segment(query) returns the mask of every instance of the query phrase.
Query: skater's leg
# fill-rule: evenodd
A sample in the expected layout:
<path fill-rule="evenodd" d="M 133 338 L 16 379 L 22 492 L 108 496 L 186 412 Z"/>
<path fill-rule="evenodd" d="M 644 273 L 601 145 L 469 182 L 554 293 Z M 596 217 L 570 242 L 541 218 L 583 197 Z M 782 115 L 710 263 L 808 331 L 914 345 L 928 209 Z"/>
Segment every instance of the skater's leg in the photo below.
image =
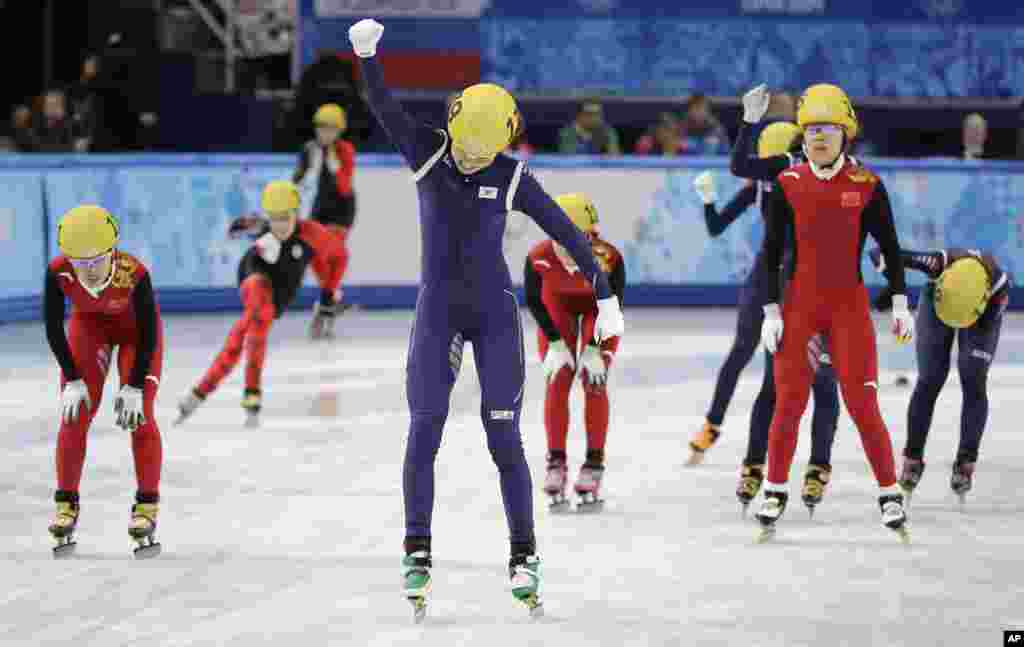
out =
<path fill-rule="evenodd" d="M 162 441 L 155 414 L 154 405 L 162 373 L 163 343 L 163 333 L 159 331 L 157 341 L 157 345 L 151 358 L 149 370 L 143 386 L 143 414 L 146 421 L 132 432 L 132 448 L 137 484 L 138 503 L 156 503 L 159 498 L 159 487 L 162 464 Z M 123 386 L 129 380 L 134 367 L 137 350 L 134 339 L 120 345 L 118 349 L 118 365 L 120 381 Z"/>
<path fill-rule="evenodd" d="M 501 487 L 513 553 L 533 553 L 535 544 L 531 478 L 523 448 L 519 424 L 525 376 L 521 320 L 517 300 L 509 289 L 495 295 L 489 295 L 490 301 L 481 305 L 479 324 L 473 334 L 474 356 L 482 390 L 481 415 L 487 435 L 488 447 L 499 472 Z"/>
<path fill-rule="evenodd" d="M 742 289 L 737 321 L 736 334 L 731 348 L 718 374 L 712 403 L 706 415 L 707 422 L 716 427 L 721 425 L 734 393 L 740 374 L 749 363 L 760 341 L 760 333 L 763 320 L 762 300 L 759 296 L 759 292 L 755 287 L 747 286 Z"/>
<path fill-rule="evenodd" d="M 604 384 L 591 385 L 580 371 L 580 381 L 584 396 L 584 418 L 587 437 L 587 451 L 586 462 L 593 467 L 603 467 L 610 415 L 610 403 L 607 378 Z M 601 356 L 605 366 L 606 376 L 610 368 L 621 338 L 615 337 L 600 344 Z M 597 313 L 596 310 L 583 316 L 581 326 L 581 339 L 587 344 L 593 339 Z"/>
<path fill-rule="evenodd" d="M 783 307 L 784 330 L 781 344 L 774 357 L 776 404 L 769 432 L 768 472 L 766 489 L 770 491 L 784 490 L 797 444 L 799 424 L 808 402 L 813 376 L 812 369 L 807 359 L 807 345 L 817 326 L 813 310 L 802 308 L 788 300 Z"/>
<path fill-rule="evenodd" d="M 922 460 L 936 402 L 949 374 L 955 330 L 944 324 L 935 313 L 932 288 L 924 289 L 918 304 L 915 329 L 915 348 L 919 375 L 910 400 L 907 416 L 907 438 L 903 453 L 904 457 L 917 461 Z"/>
<path fill-rule="evenodd" d="M 810 463 L 819 466 L 830 466 L 832 448 L 837 427 L 840 407 L 837 382 L 829 351 L 824 336 L 814 336 L 809 346 L 809 354 L 812 358 L 812 366 L 816 369 L 812 388 L 814 399 L 814 405 L 812 421 L 811 454 Z"/>
<path fill-rule="evenodd" d="M 980 443 L 987 421 L 989 406 L 987 390 L 987 380 L 989 369 L 997 349 L 1002 323 L 1002 311 L 993 311 L 988 313 L 972 327 L 959 331 L 958 336 L 958 368 L 963 396 L 960 439 L 956 460 L 959 463 L 973 463 L 977 460 Z"/>
<path fill-rule="evenodd" d="M 569 403 L 570 391 L 575 371 L 567 367 L 563 367 L 547 381 L 545 392 L 544 409 L 544 421 L 548 444 L 549 457 L 559 458 L 564 462 L 566 458 L 566 443 L 570 418 Z M 578 328 L 577 318 L 567 310 L 547 308 L 559 333 L 576 363 L 577 359 Z M 548 349 L 548 341 L 542 329 L 537 328 L 539 358 L 543 361 Z"/>
<path fill-rule="evenodd" d="M 214 391 L 222 380 L 234 369 L 241 356 L 249 330 L 257 323 L 266 319 L 272 320 L 274 315 L 272 297 L 269 279 L 262 275 L 254 274 L 244 279 L 240 287 L 240 294 L 244 309 L 241 317 L 232 327 L 222 349 L 196 388 L 197 393 L 203 397 Z M 260 367 L 262 364 L 262 357 L 260 357 Z"/>
<path fill-rule="evenodd" d="M 829 334 L 829 339 L 833 346 L 833 359 L 846 406 L 858 430 L 863 447 L 876 479 L 883 492 L 895 491 L 896 476 L 894 458 L 890 435 L 882 419 L 878 403 L 878 386 L 877 353 L 874 325 L 870 317 L 869 304 L 866 288 L 860 287 L 851 296 L 847 304 L 833 313 Z"/>
<path fill-rule="evenodd" d="M 68 325 L 68 339 L 74 361 L 87 388 L 92 407 L 88 408 L 83 405 L 79 410 L 77 418 L 72 422 L 61 421 L 57 443 L 56 460 L 58 491 L 72 493 L 77 496 L 86 454 L 87 433 L 102 401 L 103 388 L 112 354 L 112 344 L 104 327 L 97 320 L 73 315 Z M 61 386 L 62 390 L 65 382 L 62 377 Z"/>
<path fill-rule="evenodd" d="M 406 525 L 406 549 L 409 554 L 417 549 L 428 550 L 434 497 L 434 464 L 441 440 L 443 427 L 448 414 L 450 394 L 461 366 L 464 337 L 455 330 L 448 302 L 444 295 L 425 287 L 421 289 L 410 339 L 406 378 L 406 391 L 411 420 L 403 469 L 403 489 Z"/>
<path fill-rule="evenodd" d="M 262 372 L 266 355 L 268 335 L 276 314 L 270 283 L 263 276 L 249 277 L 243 285 L 243 300 L 245 304 L 248 321 L 245 343 L 246 357 L 245 392 L 260 394 L 262 390 Z"/>
<path fill-rule="evenodd" d="M 752 407 L 748 442 L 744 465 L 764 465 L 767 459 L 769 431 L 771 424 L 776 402 L 776 398 L 773 356 L 765 350 L 765 360 L 762 384 Z"/>

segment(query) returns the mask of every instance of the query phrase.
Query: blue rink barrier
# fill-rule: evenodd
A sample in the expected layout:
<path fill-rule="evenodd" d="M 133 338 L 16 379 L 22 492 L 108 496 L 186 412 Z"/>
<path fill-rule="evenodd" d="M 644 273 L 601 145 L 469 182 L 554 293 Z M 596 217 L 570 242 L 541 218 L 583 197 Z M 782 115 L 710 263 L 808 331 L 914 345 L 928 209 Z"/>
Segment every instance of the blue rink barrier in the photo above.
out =
<path fill-rule="evenodd" d="M 57 253 L 52 233 L 61 214 L 76 203 L 97 202 L 109 208 L 121 220 L 121 246 L 150 265 L 163 312 L 232 312 L 241 308 L 235 284 L 236 264 L 247 243 L 225 239 L 226 225 L 237 215 L 258 211 L 258 194 L 267 180 L 291 174 L 293 155 L 145 154 L 141 155 L 16 155 L 0 157 L 0 185 L 6 198 L 0 205 L 0 323 L 39 319 L 46 261 Z M 680 159 L 537 156 L 529 164 L 553 191 L 576 185 L 591 193 L 602 212 L 603 233 L 624 251 L 627 274 L 626 306 L 733 306 L 764 232 L 756 212 L 739 219 L 721 238 L 709 239 L 703 223 L 702 206 L 691 186 L 695 174 L 710 168 L 718 173 L 720 206 L 740 187 L 740 180 L 730 177 L 725 157 L 692 157 Z M 866 161 L 886 182 L 903 246 L 912 250 L 954 246 L 989 249 L 1012 275 L 1024 276 L 1024 162 L 915 161 L 882 159 Z M 345 284 L 346 299 L 365 308 L 413 308 L 419 259 L 414 254 L 397 254 L 401 281 Z M 396 155 L 359 155 L 356 188 L 385 206 L 407 213 L 416 208 L 411 183 L 402 187 L 404 203 L 388 192 L 403 165 Z M 392 226 L 364 215 L 357 224 L 360 232 Z M 294 307 L 308 308 L 317 294 L 315 288 L 303 288 Z M 394 234 L 406 237 L 404 250 L 415 247 L 416 227 L 403 227 Z M 869 285 L 878 286 L 882 279 L 866 264 L 861 268 Z M 1014 288 L 1010 308 L 1024 308 L 1024 291 Z M 509 258 L 514 279 L 521 271 L 520 259 Z M 923 283 L 919 273 L 909 272 L 911 286 Z"/>

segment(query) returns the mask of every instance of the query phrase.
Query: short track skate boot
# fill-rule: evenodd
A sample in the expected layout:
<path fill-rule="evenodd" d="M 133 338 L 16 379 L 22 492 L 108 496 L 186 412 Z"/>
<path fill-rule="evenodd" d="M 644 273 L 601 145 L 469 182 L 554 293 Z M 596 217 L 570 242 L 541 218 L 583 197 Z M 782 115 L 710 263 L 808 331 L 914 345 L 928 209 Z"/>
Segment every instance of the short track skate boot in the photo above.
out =
<path fill-rule="evenodd" d="M 751 465 L 743 464 L 740 479 L 736 491 L 736 495 L 743 508 L 743 516 L 745 517 L 747 509 L 750 503 L 757 495 L 760 491 L 764 478 L 764 465 Z"/>
<path fill-rule="evenodd" d="M 821 502 L 827 486 L 831 477 L 831 465 L 823 465 L 809 464 L 805 473 L 802 491 L 802 500 L 807 507 L 811 516 L 813 516 L 815 508 Z"/>
<path fill-rule="evenodd" d="M 132 508 L 131 519 L 128 531 L 131 538 L 137 545 L 133 552 L 137 559 L 146 559 L 158 556 L 161 552 L 161 544 L 156 541 L 155 533 L 157 525 L 157 519 L 159 507 L 158 498 L 154 495 L 137 495 L 137 501 Z"/>
<path fill-rule="evenodd" d="M 260 389 L 246 389 L 244 393 L 241 405 L 246 413 L 246 419 L 245 426 L 252 428 L 259 426 L 259 415 L 261 408 L 262 399 Z"/>
<path fill-rule="evenodd" d="M 893 494 L 884 494 L 879 497 L 879 504 L 882 515 L 882 522 L 885 527 L 896 532 L 904 543 L 909 543 L 909 535 L 906 524 L 907 518 L 904 503 L 904 495 L 897 493 Z"/>
<path fill-rule="evenodd" d="M 567 479 L 567 467 L 564 455 L 555 455 L 553 451 L 549 457 L 544 485 L 544 492 L 549 498 L 549 510 L 554 513 L 563 513 L 569 511 L 569 502 L 565 494 Z"/>
<path fill-rule="evenodd" d="M 181 398 L 178 404 L 178 416 L 172 426 L 177 426 L 181 424 L 194 413 L 199 406 L 204 402 L 205 398 L 197 389 L 193 388 Z"/>
<path fill-rule="evenodd" d="M 966 500 L 966 495 L 972 488 L 975 463 L 957 460 L 953 466 L 950 484 L 952 490 L 959 498 L 961 504 L 964 504 Z"/>
<path fill-rule="evenodd" d="M 604 502 L 600 497 L 600 489 L 604 471 L 604 466 L 591 463 L 584 463 L 580 470 L 577 480 L 574 486 L 574 490 L 578 497 L 577 512 L 582 513 L 593 513 L 600 512 L 603 508 Z"/>
<path fill-rule="evenodd" d="M 916 488 L 922 477 L 925 467 L 925 463 L 920 459 L 904 458 L 898 484 L 905 496 L 907 505 L 910 503 L 914 489 Z"/>
<path fill-rule="evenodd" d="M 760 533 L 757 539 L 759 543 L 766 541 L 774 537 L 776 524 L 784 512 L 788 501 L 788 492 L 773 490 L 765 491 L 764 501 L 760 509 L 755 516 L 761 527 Z"/>
<path fill-rule="evenodd" d="M 516 599 L 526 605 L 529 610 L 531 617 L 537 618 L 543 616 L 543 608 L 539 593 L 541 576 L 540 571 L 540 558 L 532 554 L 518 554 L 511 557 L 509 563 L 509 571 L 511 592 Z"/>
<path fill-rule="evenodd" d="M 418 623 L 424 619 L 426 611 L 427 599 L 430 590 L 432 561 L 428 550 L 419 550 L 406 555 L 402 561 L 403 594 L 413 607 L 414 613 L 414 621 Z"/>
<path fill-rule="evenodd" d="M 686 463 L 687 466 L 695 466 L 701 464 L 705 458 L 706 452 L 715 444 L 721 433 L 718 425 L 713 425 L 709 422 L 705 421 L 704 425 L 698 433 L 693 437 L 689 443 L 690 455 Z"/>
<path fill-rule="evenodd" d="M 65 491 L 57 491 L 55 495 L 56 509 L 55 517 L 48 530 L 57 543 L 53 550 L 54 558 L 61 558 L 73 555 L 75 548 L 74 533 L 76 529 L 79 512 L 79 501 L 77 493 Z"/>

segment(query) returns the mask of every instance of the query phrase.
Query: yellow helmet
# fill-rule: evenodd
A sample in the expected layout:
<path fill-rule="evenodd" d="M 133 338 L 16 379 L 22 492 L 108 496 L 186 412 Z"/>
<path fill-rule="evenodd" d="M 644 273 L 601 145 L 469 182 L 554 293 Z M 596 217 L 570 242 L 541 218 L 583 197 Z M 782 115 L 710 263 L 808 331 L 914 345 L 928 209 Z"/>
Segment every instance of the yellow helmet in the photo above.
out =
<path fill-rule="evenodd" d="M 317 110 L 314 116 L 313 121 L 315 127 L 332 127 L 340 130 L 344 130 L 347 124 L 345 111 L 339 104 L 330 103 L 322 106 Z"/>
<path fill-rule="evenodd" d="M 84 204 L 73 208 L 63 215 L 58 226 L 58 245 L 62 253 L 71 258 L 92 258 L 106 253 L 114 248 L 119 238 L 119 227 L 113 216 L 105 209 L 96 205 Z"/>
<path fill-rule="evenodd" d="M 599 221 L 596 209 L 590 199 L 584 193 L 572 193 L 556 196 L 555 201 L 569 217 L 576 227 L 585 233 L 593 233 Z"/>
<path fill-rule="evenodd" d="M 299 211 L 300 205 L 300 193 L 295 184 L 287 180 L 276 180 L 267 184 L 263 190 L 261 198 L 261 209 L 268 214 L 279 214 Z"/>
<path fill-rule="evenodd" d="M 759 158 L 767 158 L 785 154 L 792 148 L 793 144 L 802 134 L 800 127 L 790 122 L 774 122 L 764 128 L 758 138 L 757 150 Z"/>
<path fill-rule="evenodd" d="M 975 258 L 963 258 L 957 260 L 944 270 L 935 282 L 934 299 L 936 313 L 941 321 L 953 328 L 965 328 L 974 324 L 986 309 L 990 294 L 990 278 L 987 270 L 981 261 Z"/>
<path fill-rule="evenodd" d="M 797 118 L 798 125 L 802 129 L 811 124 L 820 123 L 826 123 L 839 125 L 844 129 L 848 141 L 855 139 L 859 131 L 859 124 L 856 114 L 848 97 L 842 89 L 832 84 L 819 84 L 808 87 L 798 101 Z"/>
<path fill-rule="evenodd" d="M 488 83 L 480 83 L 466 88 L 450 102 L 448 113 L 448 131 L 454 144 L 474 157 L 493 157 L 505 150 L 519 132 L 521 125 L 521 120 L 515 100 L 509 92 L 500 86 Z"/>

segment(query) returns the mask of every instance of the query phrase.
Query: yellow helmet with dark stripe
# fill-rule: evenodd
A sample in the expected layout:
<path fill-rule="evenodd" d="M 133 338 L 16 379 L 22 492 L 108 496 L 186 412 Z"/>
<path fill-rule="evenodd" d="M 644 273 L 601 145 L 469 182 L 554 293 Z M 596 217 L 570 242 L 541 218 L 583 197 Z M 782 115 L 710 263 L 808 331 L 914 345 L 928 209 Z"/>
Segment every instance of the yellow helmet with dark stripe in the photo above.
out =
<path fill-rule="evenodd" d="M 976 258 L 966 257 L 957 260 L 944 270 L 935 282 L 934 299 L 936 313 L 941 321 L 953 328 L 966 328 L 972 326 L 985 311 L 990 295 L 990 278 L 987 270 L 981 261 Z"/>
<path fill-rule="evenodd" d="M 859 132 L 859 122 L 851 102 L 845 92 L 837 86 L 830 84 L 818 84 L 808 87 L 798 101 L 797 120 L 799 126 L 802 130 L 811 124 L 827 123 L 841 126 L 845 132 L 848 141 L 854 140 Z"/>
<path fill-rule="evenodd" d="M 64 255 L 74 258 L 92 258 L 106 253 L 114 248 L 119 238 L 119 227 L 113 216 L 105 208 L 92 204 L 85 204 L 74 207 L 63 215 L 58 226 L 58 246 Z"/>
<path fill-rule="evenodd" d="M 480 83 L 467 88 L 451 99 L 448 110 L 448 131 L 454 145 L 474 157 L 493 157 L 505 150 L 518 134 L 521 126 L 521 120 L 515 100 L 509 92 L 500 86 L 489 83 Z"/>
<path fill-rule="evenodd" d="M 585 233 L 593 233 L 597 227 L 599 220 L 596 209 L 590 199 L 583 192 L 558 195 L 554 200 L 568 216 L 578 229 Z"/>
<path fill-rule="evenodd" d="M 301 201 L 299 191 L 295 184 L 287 180 L 277 180 L 269 183 L 265 186 L 261 196 L 261 209 L 268 214 L 281 214 L 299 211 Z"/>
<path fill-rule="evenodd" d="M 344 130 L 346 126 L 346 114 L 343 108 L 339 104 L 330 103 L 322 106 L 317 110 L 314 116 L 313 121 L 315 127 L 330 127 Z"/>
<path fill-rule="evenodd" d="M 774 122 L 764 128 L 758 138 L 757 153 L 760 158 L 767 158 L 785 154 L 790 151 L 794 143 L 802 134 L 800 127 L 791 122 Z"/>

